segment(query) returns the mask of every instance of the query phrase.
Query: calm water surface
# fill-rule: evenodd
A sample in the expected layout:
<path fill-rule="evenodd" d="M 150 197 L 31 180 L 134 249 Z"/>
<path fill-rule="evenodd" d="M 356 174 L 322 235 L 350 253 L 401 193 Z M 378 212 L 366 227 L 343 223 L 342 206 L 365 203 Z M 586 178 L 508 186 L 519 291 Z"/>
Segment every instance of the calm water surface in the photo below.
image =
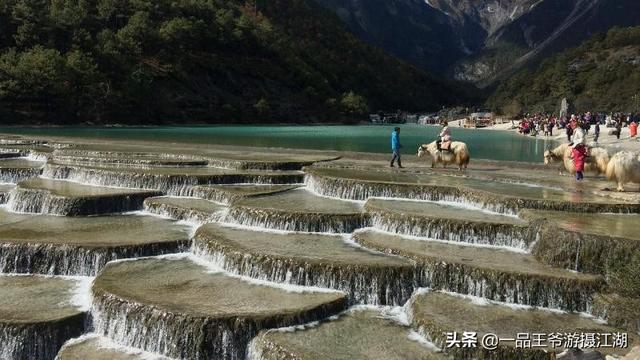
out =
<path fill-rule="evenodd" d="M 31 135 L 108 138 L 117 139 L 144 140 L 229 145 L 237 145 L 290 148 L 385 153 L 390 152 L 390 136 L 394 125 L 360 125 L 356 126 L 209 126 L 187 127 L 131 127 L 121 128 L 87 127 L 17 128 L 0 127 L 0 132 Z M 467 142 L 474 158 L 535 162 L 542 161 L 544 151 L 553 145 L 551 141 L 544 141 L 507 132 L 452 128 L 453 139 Z M 440 130 L 439 126 L 401 125 L 401 139 L 404 154 L 416 154 L 417 145 L 434 141 Z"/>

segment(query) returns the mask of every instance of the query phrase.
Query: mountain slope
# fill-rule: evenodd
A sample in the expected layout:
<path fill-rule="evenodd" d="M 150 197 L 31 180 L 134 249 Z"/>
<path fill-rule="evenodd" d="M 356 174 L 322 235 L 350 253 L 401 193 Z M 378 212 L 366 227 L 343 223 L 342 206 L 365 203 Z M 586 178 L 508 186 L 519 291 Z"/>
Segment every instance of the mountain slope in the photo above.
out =
<path fill-rule="evenodd" d="M 354 32 L 367 41 L 423 68 L 446 75 L 457 80 L 470 81 L 484 87 L 494 84 L 519 69 L 537 64 L 541 59 L 578 44 L 599 32 L 604 32 L 615 26 L 629 26 L 640 25 L 640 1 L 634 0 L 402 0 L 385 1 L 377 0 L 366 1 L 354 0 L 315 0 L 338 14 Z"/>
<path fill-rule="evenodd" d="M 130 1 L 0 0 L 0 116 L 4 123 L 34 118 L 44 122 L 74 123 L 79 121 L 137 123 L 180 122 L 333 121 L 354 116 L 370 109 L 433 109 L 462 100 L 454 88 L 363 43 L 344 28 L 338 18 L 313 3 L 303 0 L 272 0 L 255 3 L 238 0 L 146 0 Z"/>
<path fill-rule="evenodd" d="M 640 27 L 624 28 L 614 28 L 605 35 L 598 35 L 585 42 L 578 47 L 567 50 L 545 61 L 533 71 L 524 70 L 505 80 L 487 102 L 490 107 L 498 111 L 506 109 L 521 109 L 527 112 L 553 112 L 558 110 L 561 99 L 566 96 L 575 106 L 577 111 L 638 111 L 640 98 L 633 97 L 640 93 Z"/>

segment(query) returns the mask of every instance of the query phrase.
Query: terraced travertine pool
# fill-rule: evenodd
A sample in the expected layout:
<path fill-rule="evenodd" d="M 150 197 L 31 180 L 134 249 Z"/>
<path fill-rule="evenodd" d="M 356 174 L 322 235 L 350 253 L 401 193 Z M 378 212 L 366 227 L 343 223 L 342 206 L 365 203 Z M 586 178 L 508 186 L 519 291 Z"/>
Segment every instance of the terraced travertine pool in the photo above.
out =
<path fill-rule="evenodd" d="M 622 358 L 639 344 L 640 302 L 632 284 L 620 283 L 620 271 L 639 271 L 628 267 L 640 261 L 639 204 L 620 196 L 616 199 L 601 196 L 602 180 L 594 179 L 577 187 L 553 168 L 504 162 L 475 161 L 465 174 L 431 169 L 409 158 L 407 170 L 390 169 L 375 155 L 349 154 L 340 160 L 340 153 L 162 143 L 0 136 L 0 303 L 0 359 L 8 359 L 424 359 L 575 359 L 581 356 Z M 450 346 L 453 335 L 476 335 L 475 347 Z M 522 334 L 546 338 L 536 346 L 523 346 Z M 480 340 L 491 334 L 503 339 L 490 349 Z M 585 339 L 600 336 L 599 348 Z M 582 343 L 570 340 L 583 333 Z"/>

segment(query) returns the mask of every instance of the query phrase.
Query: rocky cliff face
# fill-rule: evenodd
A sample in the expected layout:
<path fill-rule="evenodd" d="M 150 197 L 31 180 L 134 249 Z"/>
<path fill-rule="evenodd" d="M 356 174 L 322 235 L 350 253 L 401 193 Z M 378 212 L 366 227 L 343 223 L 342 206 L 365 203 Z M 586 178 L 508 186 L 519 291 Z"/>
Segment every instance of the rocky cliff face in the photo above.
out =
<path fill-rule="evenodd" d="M 338 14 L 357 34 L 371 43 L 419 66 L 459 80 L 474 82 L 481 86 L 487 86 L 511 74 L 520 68 L 534 64 L 547 56 L 578 44 L 596 33 L 604 32 L 615 26 L 631 26 L 640 24 L 640 2 L 635 0 L 425 0 L 315 0 Z"/>

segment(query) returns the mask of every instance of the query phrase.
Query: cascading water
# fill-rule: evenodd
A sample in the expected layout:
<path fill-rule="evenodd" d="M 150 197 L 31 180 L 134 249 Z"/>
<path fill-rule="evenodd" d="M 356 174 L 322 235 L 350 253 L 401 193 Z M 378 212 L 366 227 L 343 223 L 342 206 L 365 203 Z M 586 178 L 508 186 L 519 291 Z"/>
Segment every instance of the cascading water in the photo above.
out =
<path fill-rule="evenodd" d="M 245 183 L 268 184 L 283 184 L 300 183 L 303 178 L 303 174 L 291 173 L 274 174 L 264 173 L 240 173 L 233 172 L 214 174 L 190 174 L 189 169 L 182 169 L 177 173 L 160 173 L 140 171 L 122 171 L 115 169 L 81 167 L 48 163 L 44 168 L 43 176 L 55 179 L 64 179 L 87 184 L 102 186 L 112 186 L 159 190 L 169 195 L 180 196 L 186 196 L 191 192 L 191 186 L 205 184 L 230 184 Z M 164 170 L 168 168 L 158 168 Z"/>
<path fill-rule="evenodd" d="M 0 273 L 46 274 L 51 275 L 96 276 L 103 267 L 110 261 L 127 258 L 133 258 L 176 253 L 187 251 L 191 245 L 191 240 L 182 241 L 106 247 L 87 247 L 59 244 L 38 244 L 34 243 L 22 244 L 14 244 L 8 243 L 0 244 Z"/>
<path fill-rule="evenodd" d="M 161 193 L 145 192 L 135 193 L 135 192 L 119 194 L 95 196 L 63 196 L 57 195 L 48 190 L 33 189 L 17 187 L 9 194 L 8 208 L 12 211 L 20 213 L 27 213 L 46 214 L 68 216 L 77 216 L 103 214 L 119 213 L 138 210 L 142 208 L 144 199 L 150 196 L 157 196 Z"/>
<path fill-rule="evenodd" d="M 410 236 L 441 240 L 512 248 L 529 252 L 530 238 L 527 227 L 488 222 L 484 223 L 471 222 L 461 219 L 441 218 L 391 214 L 382 211 L 369 212 L 371 226 L 382 231 Z"/>
<path fill-rule="evenodd" d="M 349 233 L 359 228 L 366 227 L 368 223 L 367 215 L 363 213 L 345 214 L 313 213 L 295 212 L 279 211 L 271 209 L 261 209 L 246 207 L 231 207 L 222 220 L 229 223 L 252 227 L 257 227 L 287 231 L 330 233 Z"/>
<path fill-rule="evenodd" d="M 81 314 L 76 317 L 60 322 L 50 324 L 44 323 L 30 326 L 20 325 L 8 326 L 0 325 L 0 358 L 5 359 L 38 359 L 53 360 L 61 346 L 69 339 L 79 336 L 83 333 L 85 324 L 85 315 Z"/>
<path fill-rule="evenodd" d="M 230 272 L 251 278 L 274 282 L 305 286 L 310 286 L 334 289 L 348 293 L 351 303 L 360 304 L 389 305 L 400 305 L 405 303 L 416 287 L 414 266 L 391 266 L 341 265 L 328 262 L 324 264 L 299 263 L 277 259 L 272 259 L 268 256 L 254 256 L 237 252 L 228 252 L 216 251 L 212 245 L 195 240 L 192 251 L 197 255 L 206 259 Z"/>
<path fill-rule="evenodd" d="M 10 167 L 4 168 L 0 167 L 0 182 L 5 183 L 16 183 L 32 178 L 39 176 L 41 173 L 43 169 L 35 167 L 31 168 L 14 168 Z"/>

